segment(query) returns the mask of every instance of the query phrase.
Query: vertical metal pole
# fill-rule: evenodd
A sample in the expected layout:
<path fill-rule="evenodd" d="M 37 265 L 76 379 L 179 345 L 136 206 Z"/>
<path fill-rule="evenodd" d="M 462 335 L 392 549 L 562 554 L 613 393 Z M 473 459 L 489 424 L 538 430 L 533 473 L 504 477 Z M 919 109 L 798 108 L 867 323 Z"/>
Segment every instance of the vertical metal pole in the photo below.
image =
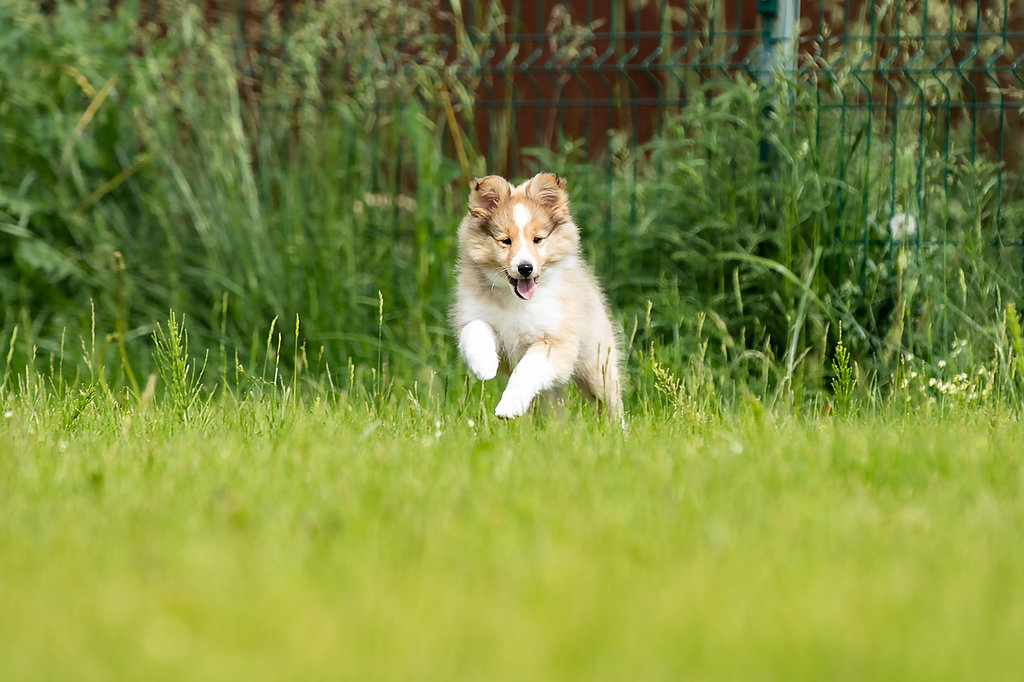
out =
<path fill-rule="evenodd" d="M 772 82 L 776 70 L 780 70 L 785 76 L 792 77 L 796 69 L 796 28 L 800 10 L 800 0 L 758 0 L 757 8 L 762 17 L 762 47 L 763 53 L 758 70 L 759 80 L 764 87 Z"/>
<path fill-rule="evenodd" d="M 799 0 L 758 0 L 757 9 L 762 19 L 762 52 L 757 69 L 758 79 L 763 89 L 771 86 L 778 71 L 784 76 L 791 78 L 795 76 L 796 64 L 796 28 L 799 15 Z M 770 161 L 770 148 L 767 139 L 762 139 L 759 151 L 759 159 L 762 165 L 768 165 Z M 773 104 L 767 104 L 763 112 L 767 118 L 774 110 Z M 773 178 L 777 178 L 778 168 L 772 168 Z"/>
<path fill-rule="evenodd" d="M 791 78 L 795 76 L 796 66 L 796 28 L 799 15 L 800 0 L 758 0 L 757 9 L 762 19 L 762 53 L 757 69 L 758 79 L 763 89 L 771 86 L 778 71 L 785 77 Z M 769 163 L 770 152 L 767 140 L 762 140 L 759 154 L 761 164 Z M 765 107 L 764 114 L 770 117 L 774 107 L 770 104 Z M 777 170 L 773 169 L 773 175 L 777 174 Z"/>

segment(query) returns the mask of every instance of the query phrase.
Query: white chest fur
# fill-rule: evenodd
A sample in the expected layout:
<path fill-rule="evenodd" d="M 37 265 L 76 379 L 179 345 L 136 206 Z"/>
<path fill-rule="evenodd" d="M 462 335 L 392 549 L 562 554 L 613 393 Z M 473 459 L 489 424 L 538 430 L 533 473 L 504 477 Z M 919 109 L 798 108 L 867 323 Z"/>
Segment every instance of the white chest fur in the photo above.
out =
<path fill-rule="evenodd" d="M 545 337 L 558 337 L 565 321 L 567 301 L 572 301 L 563 290 L 564 283 L 560 272 L 550 271 L 538 281 L 536 293 L 531 300 L 521 300 L 511 291 L 490 292 L 483 296 L 468 295 L 460 301 L 461 317 L 465 320 L 483 320 L 493 329 L 499 354 L 510 364 L 515 364 L 532 344 Z"/>
<path fill-rule="evenodd" d="M 532 344 L 544 337 L 557 337 L 564 320 L 564 297 L 555 296 L 550 286 L 546 292 L 538 287 L 536 295 L 529 301 L 516 300 L 509 306 L 499 311 L 488 321 L 494 330 L 498 341 L 499 352 L 511 362 L 517 362 Z"/>

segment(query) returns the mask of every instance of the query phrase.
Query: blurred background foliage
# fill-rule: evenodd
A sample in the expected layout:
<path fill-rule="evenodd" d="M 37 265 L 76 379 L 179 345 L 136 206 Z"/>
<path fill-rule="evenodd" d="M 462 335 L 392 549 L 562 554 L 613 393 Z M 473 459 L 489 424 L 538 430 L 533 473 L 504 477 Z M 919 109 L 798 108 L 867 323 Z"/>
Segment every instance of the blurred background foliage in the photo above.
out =
<path fill-rule="evenodd" d="M 587 256 L 606 288 L 627 345 L 634 393 L 643 394 L 658 380 L 654 367 L 685 374 L 696 356 L 715 373 L 708 380 L 738 396 L 828 391 L 838 322 L 865 383 L 892 384 L 905 362 L 943 362 L 967 342 L 975 358 L 1011 363 L 1006 304 L 1018 302 L 1022 284 L 1020 156 L 1011 143 L 1021 126 L 1020 7 L 1007 2 L 968 9 L 933 3 L 804 3 L 794 70 L 759 84 L 760 22 L 755 3 L 495 2 L 477 5 L 373 0 L 43 3 L 0 0 L 0 331 L 13 368 L 44 362 L 97 335 L 91 351 L 119 387 L 153 372 L 153 333 L 172 309 L 185 317 L 193 349 L 211 349 L 209 376 L 227 377 L 271 354 L 285 373 L 300 363 L 341 377 L 355 366 L 376 367 L 401 383 L 423 380 L 433 372 L 462 381 L 446 317 L 453 283 L 454 237 L 470 177 L 493 172 L 519 179 L 542 169 L 566 175 Z M 281 352 L 280 338 L 297 340 L 304 352 Z M 82 372 L 85 364 L 68 361 L 64 372 Z"/>

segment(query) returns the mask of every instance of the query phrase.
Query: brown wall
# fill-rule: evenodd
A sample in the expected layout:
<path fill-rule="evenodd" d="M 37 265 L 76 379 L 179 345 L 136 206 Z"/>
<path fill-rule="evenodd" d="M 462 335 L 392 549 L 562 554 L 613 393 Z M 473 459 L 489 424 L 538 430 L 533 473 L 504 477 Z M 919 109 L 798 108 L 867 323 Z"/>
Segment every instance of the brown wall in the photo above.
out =
<path fill-rule="evenodd" d="M 496 31 L 486 31 L 485 2 L 458 3 L 469 34 L 486 44 L 474 110 L 457 112 L 461 120 L 473 118 L 477 149 L 487 156 L 491 169 L 514 174 L 524 165 L 522 150 L 532 147 L 552 148 L 563 138 L 582 139 L 590 157 L 599 158 L 608 148 L 610 131 L 625 131 L 633 144 L 649 140 L 665 119 L 692 98 L 713 95 L 716 80 L 755 75 L 762 28 L 756 0 L 496 0 L 508 20 Z M 914 0 L 894 4 L 902 9 L 873 17 L 880 3 L 833 0 L 802 0 L 798 65 L 804 79 L 826 83 L 828 72 L 856 66 L 860 75 L 843 93 L 847 107 L 871 107 L 882 126 L 905 111 L 920 116 L 922 111 L 938 126 L 976 125 L 979 154 L 1004 160 L 1016 170 L 1022 157 L 1010 141 L 1022 132 L 1024 76 L 1014 61 L 1024 50 L 1024 5 L 1011 4 L 1005 26 L 1009 34 L 1005 50 L 999 34 L 1003 27 L 999 0 L 955 4 L 954 36 L 949 36 L 951 2 Z M 260 39 L 266 17 L 252 0 L 202 0 L 211 24 L 242 23 L 246 46 L 238 52 L 246 99 L 257 97 L 269 47 Z M 321 0 L 270 0 L 261 4 L 287 25 L 299 11 L 318 7 Z M 452 3 L 437 4 L 437 29 L 454 37 Z M 164 0 L 139 0 L 145 16 L 156 17 Z M 866 40 L 873 24 L 875 40 Z"/>
<path fill-rule="evenodd" d="M 515 171 L 520 162 L 513 150 L 533 146 L 551 148 L 561 136 L 584 139 L 592 157 L 606 150 L 609 130 L 627 130 L 636 143 L 649 139 L 664 119 L 689 99 L 713 93 L 714 80 L 755 74 L 762 23 L 754 0 L 718 1 L 719 13 L 709 14 L 707 2 L 642 2 L 602 0 L 500 0 L 509 21 L 485 63 L 476 114 L 500 120 L 499 126 L 477 126 L 478 142 L 495 167 Z M 1006 140 L 1022 132 L 1021 100 L 1011 95 L 1024 87 L 1021 70 L 1012 63 L 1023 49 L 1024 9 L 1011 7 L 1006 23 L 1010 38 L 1002 57 L 1000 2 L 958 3 L 951 37 L 949 3 L 915 1 L 899 3 L 900 12 L 878 16 L 878 4 L 804 0 L 801 4 L 799 66 L 803 77 L 813 81 L 829 71 L 856 66 L 861 76 L 845 92 L 847 107 L 872 107 L 882 127 L 897 116 L 924 114 L 938 126 L 976 125 L 978 152 L 1018 168 L 1022 155 Z M 574 41 L 573 35 L 589 25 L 593 37 Z M 509 45 L 518 44 L 518 53 L 510 58 Z M 873 23 L 875 39 L 867 41 Z"/>

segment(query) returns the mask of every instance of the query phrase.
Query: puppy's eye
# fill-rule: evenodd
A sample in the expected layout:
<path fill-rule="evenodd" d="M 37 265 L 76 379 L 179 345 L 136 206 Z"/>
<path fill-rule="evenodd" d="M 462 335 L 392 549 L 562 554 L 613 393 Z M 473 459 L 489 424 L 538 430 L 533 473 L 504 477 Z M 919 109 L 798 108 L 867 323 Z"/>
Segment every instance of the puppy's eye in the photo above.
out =
<path fill-rule="evenodd" d="M 510 246 L 512 242 L 513 241 L 509 238 L 505 238 L 500 240 L 502 244 Z"/>
<path fill-rule="evenodd" d="M 540 244 L 543 238 L 538 236 L 537 236 L 533 238 L 533 243 L 535 244 Z"/>

